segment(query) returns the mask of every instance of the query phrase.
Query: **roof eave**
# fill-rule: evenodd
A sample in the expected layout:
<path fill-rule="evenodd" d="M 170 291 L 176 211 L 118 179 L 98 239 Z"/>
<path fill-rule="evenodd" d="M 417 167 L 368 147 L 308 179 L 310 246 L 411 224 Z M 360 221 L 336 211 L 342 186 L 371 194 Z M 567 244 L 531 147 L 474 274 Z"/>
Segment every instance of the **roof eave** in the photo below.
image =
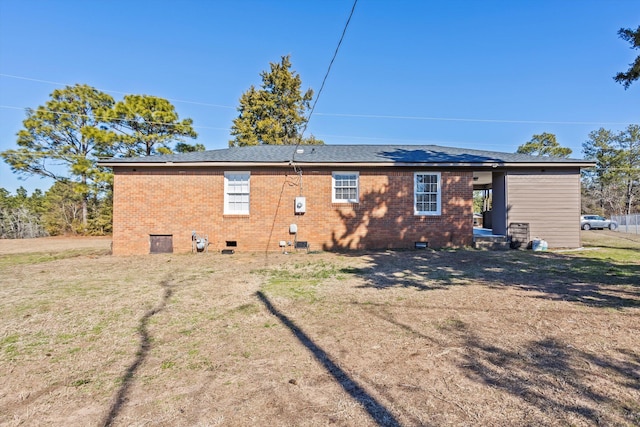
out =
<path fill-rule="evenodd" d="M 525 163 L 521 163 L 507 162 L 501 165 L 505 167 L 516 168 L 526 168 L 533 167 L 537 168 L 552 167 L 578 167 L 582 168 L 593 167 L 596 165 L 595 162 L 577 161 L 575 162 L 547 162 Z"/>
<path fill-rule="evenodd" d="M 493 161 L 487 162 L 413 162 L 409 163 L 389 162 L 304 162 L 298 161 L 294 163 L 299 166 L 328 167 L 346 167 L 350 168 L 359 167 L 371 168 L 376 167 L 429 167 L 444 168 L 459 167 L 492 168 L 503 167 L 514 168 L 575 167 L 586 168 L 595 166 L 595 162 L 538 162 L 530 163 Z M 170 162 L 129 162 L 107 161 L 99 161 L 98 164 L 103 167 L 224 167 L 276 167 L 280 168 L 285 167 L 291 167 L 291 162 Z"/>

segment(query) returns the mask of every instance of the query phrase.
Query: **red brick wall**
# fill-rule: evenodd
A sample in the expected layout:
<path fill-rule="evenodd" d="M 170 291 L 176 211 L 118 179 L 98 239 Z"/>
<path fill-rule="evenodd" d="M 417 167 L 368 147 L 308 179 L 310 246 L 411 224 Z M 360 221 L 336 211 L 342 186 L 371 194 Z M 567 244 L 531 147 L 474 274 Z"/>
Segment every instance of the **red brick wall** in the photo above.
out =
<path fill-rule="evenodd" d="M 149 236 L 154 234 L 173 235 L 174 252 L 190 252 L 192 231 L 209 237 L 211 251 L 226 249 L 228 240 L 237 242 L 236 251 L 280 251 L 279 241 L 294 241 L 294 236 L 289 234 L 289 224 L 297 224 L 299 241 L 308 241 L 312 250 L 372 249 L 383 248 L 413 248 L 416 241 L 428 241 L 430 247 L 467 246 L 472 244 L 472 171 L 441 171 L 442 185 L 442 213 L 437 216 L 417 216 L 413 214 L 413 189 L 414 171 L 385 168 L 359 170 L 360 202 L 356 204 L 332 204 L 332 172 L 339 169 L 305 168 L 301 178 L 290 169 L 260 169 L 251 171 L 250 188 L 250 216 L 227 216 L 223 214 L 224 171 L 210 168 L 140 168 L 136 170 L 117 166 L 115 170 L 113 251 L 115 255 L 149 254 Z M 301 195 L 306 197 L 306 214 L 294 215 L 294 198 Z"/>

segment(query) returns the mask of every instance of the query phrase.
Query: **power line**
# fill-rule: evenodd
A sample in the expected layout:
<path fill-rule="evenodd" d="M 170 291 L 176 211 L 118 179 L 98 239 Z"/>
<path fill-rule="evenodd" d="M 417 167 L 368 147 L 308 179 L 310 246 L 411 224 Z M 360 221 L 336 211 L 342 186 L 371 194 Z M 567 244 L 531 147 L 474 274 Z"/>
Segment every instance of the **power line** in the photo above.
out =
<path fill-rule="evenodd" d="M 375 144 L 384 143 L 399 144 L 397 143 L 406 144 L 434 145 L 449 146 L 453 143 L 457 147 L 473 144 L 482 144 L 483 147 L 500 147 L 518 145 L 518 143 L 508 142 L 500 144 L 501 143 L 473 142 L 468 141 L 466 142 L 440 141 L 429 140 L 427 139 L 406 138 L 363 136 L 324 134 L 318 134 L 317 136 L 323 139 L 327 138 L 342 139 L 355 140 L 374 141 Z"/>
<path fill-rule="evenodd" d="M 325 113 L 315 112 L 316 116 L 336 117 L 357 118 L 366 118 L 398 120 L 435 121 L 463 122 L 478 123 L 495 123 L 518 124 L 544 124 L 567 125 L 605 125 L 616 126 L 633 124 L 631 122 L 603 122 L 596 121 L 592 122 L 584 121 L 553 121 L 531 120 L 486 119 L 458 118 L 419 116 L 383 115 L 349 114 L 331 113 Z M 0 105 L 0 108 L 9 109 L 24 110 L 29 107 L 20 107 Z M 212 128 L 204 126 L 197 126 L 198 128 L 217 129 L 222 128 Z M 176 101 L 179 102 L 188 102 L 194 104 L 199 103 L 188 101 Z M 201 103 L 199 104 L 209 106 L 215 104 L 207 104 Z"/>
<path fill-rule="evenodd" d="M 94 117 L 87 114 L 76 113 L 72 113 L 61 111 L 56 111 L 40 107 L 36 109 L 29 109 L 35 112 L 46 112 L 73 117 L 94 118 Z M 167 126 L 170 125 L 176 126 L 180 123 L 171 123 L 161 122 L 145 121 L 146 124 L 154 124 Z M 229 130 L 229 128 L 221 128 L 202 126 L 191 126 L 194 128 L 202 129 L 219 130 Z M 24 108 L 12 106 L 0 105 L 0 108 L 6 109 L 21 110 L 27 110 Z M 109 119 L 110 121 L 121 122 L 126 122 L 126 119 L 116 119 Z M 104 118 L 103 117 L 95 117 L 98 121 L 99 120 Z"/>
<path fill-rule="evenodd" d="M 531 120 L 517 120 L 495 119 L 482 119 L 460 118 L 433 117 L 425 116 L 410 116 L 388 115 L 345 114 L 327 113 L 316 113 L 316 115 L 331 117 L 364 118 L 387 119 L 413 120 L 434 121 L 476 122 L 483 123 L 500 123 L 523 124 L 546 124 L 569 125 L 625 125 L 632 124 L 629 122 L 597 122 L 575 121 L 553 121 Z"/>
<path fill-rule="evenodd" d="M 323 79 L 320 87 L 308 115 L 293 151 L 291 161 L 294 171 L 298 172 L 295 163 L 295 155 L 306 131 L 310 120 L 313 114 L 319 98 L 324 88 L 325 84 L 344 38 L 357 4 L 357 0 L 354 0 L 350 13 L 346 22 L 339 40 L 333 55 Z"/>
<path fill-rule="evenodd" d="M 52 81 L 32 78 L 1 73 L 0 72 L 0 77 L 4 77 L 49 84 L 64 86 L 75 86 L 72 84 Z M 163 98 L 172 102 L 182 103 L 205 106 L 219 108 L 236 109 L 236 107 L 218 104 L 204 103 L 202 102 L 183 100 L 168 98 Z M 121 94 L 125 95 L 129 95 L 130 93 L 120 91 L 105 89 L 95 88 L 98 90 L 103 92 Z"/>
<path fill-rule="evenodd" d="M 494 123 L 517 124 L 543 124 L 566 125 L 607 125 L 616 126 L 633 124 L 630 122 L 581 121 L 567 121 L 519 120 L 480 118 L 440 117 L 426 116 L 413 116 L 382 114 L 363 114 L 341 113 L 329 113 L 315 112 L 314 109 L 320 94 L 325 84 L 331 65 L 330 65 L 321 87 L 310 111 L 317 116 L 333 117 L 356 118 L 384 119 L 393 120 L 434 121 L 464 122 L 473 123 Z M 203 102 L 168 98 L 163 98 L 173 102 L 209 107 L 231 109 L 236 109 L 236 107 L 220 104 L 207 103 Z M 0 73 L 0 77 L 4 77 L 36 82 L 66 86 L 73 86 L 71 84 Z M 113 90 L 97 89 L 104 92 L 122 94 L 126 95 L 131 93 Z M 19 109 L 27 109 L 25 108 L 0 106 L 0 108 Z M 337 49 L 330 63 L 333 64 Z M 207 127 L 197 126 L 201 129 Z M 312 115 L 310 112 L 308 121 Z M 303 134 L 306 130 L 306 124 L 303 132 Z"/>
<path fill-rule="evenodd" d="M 319 137 L 324 138 L 330 138 L 356 140 L 364 140 L 382 142 L 405 143 L 413 143 L 439 145 L 447 145 L 451 142 L 444 142 L 427 140 L 423 139 L 407 138 L 368 136 L 352 135 L 318 134 Z M 226 127 L 200 126 L 195 125 L 191 125 L 195 129 L 204 129 L 211 130 L 230 131 L 230 128 Z M 80 117 L 89 117 L 89 116 L 76 113 L 60 112 L 43 108 L 41 111 L 45 111 L 57 114 Z M 482 142 L 483 146 L 503 147 L 513 145 L 513 143 L 495 144 L 497 143 L 488 143 Z M 22 111 L 26 110 L 27 108 L 12 106 L 0 105 L 0 109 L 8 109 Z M 148 122 L 146 123 L 165 125 L 168 123 L 156 122 Z M 471 142 L 458 142 L 457 145 L 467 145 Z M 607 123 L 610 124 L 628 124 L 626 123 Z M 561 123 L 566 125 L 566 122 Z M 592 124 L 596 123 L 588 123 Z"/>
<path fill-rule="evenodd" d="M 333 55 L 323 79 L 320 87 L 305 122 L 302 130 L 298 136 L 297 141 L 293 150 L 290 163 L 294 171 L 298 175 L 299 193 L 301 197 L 303 194 L 302 170 L 297 167 L 295 161 L 295 156 L 302 141 L 302 139 L 307 129 L 308 125 L 324 87 L 343 40 L 352 17 L 358 0 L 354 0 L 354 2 Z M 277 209 L 279 209 L 281 200 L 279 200 L 277 204 Z M 297 242 L 297 231 L 294 238 Z"/>
<path fill-rule="evenodd" d="M 385 141 L 399 142 L 418 143 L 425 144 L 425 143 L 437 145 L 440 143 L 421 139 L 392 138 L 388 138 L 371 136 L 343 135 L 324 134 L 320 134 L 317 136 L 355 140 L 363 140 L 384 142 Z M 43 111 L 70 116 L 81 117 L 88 117 L 90 116 L 77 113 L 62 112 L 46 109 L 42 109 L 39 111 Z M 200 129 L 230 131 L 230 128 L 191 125 L 194 129 Z M 8 109 L 22 111 L 26 110 L 27 108 L 12 106 L 0 105 L 0 109 Z M 146 122 L 153 124 L 159 124 L 166 125 L 166 123 L 154 122 Z M 490 145 L 500 147 L 506 144 L 488 144 Z"/>
<path fill-rule="evenodd" d="M 356 140 L 375 141 L 375 143 L 394 143 L 440 145 L 448 146 L 453 143 L 450 141 L 437 141 L 412 138 L 406 138 L 370 136 L 350 135 L 322 134 L 316 136 L 323 138 L 346 139 L 353 141 Z M 482 147 L 510 147 L 514 145 L 512 142 L 499 144 L 493 143 L 482 142 Z M 203 126 L 191 125 L 195 129 L 204 129 L 211 130 L 230 131 L 230 128 L 221 127 Z M 64 112 L 58 112 L 51 110 L 44 109 L 43 111 L 71 116 L 84 117 L 89 117 L 86 115 Z M 24 111 L 26 108 L 12 106 L 0 105 L 0 109 L 8 109 Z M 469 141 L 463 142 L 455 142 L 455 146 L 466 146 L 476 144 Z M 146 123 L 166 125 L 166 123 L 156 122 L 148 122 Z"/>
<path fill-rule="evenodd" d="M 340 38 L 326 72 L 317 95 L 311 108 L 306 122 L 302 132 L 302 136 L 303 135 L 312 116 L 319 98 L 324 88 L 327 79 L 330 73 L 333 64 L 336 58 L 341 45 L 354 12 L 358 0 L 354 0 L 354 2 L 348 18 Z"/>
<path fill-rule="evenodd" d="M 425 143 L 438 145 L 440 143 L 421 139 L 392 138 L 388 138 L 371 136 L 343 135 L 322 134 L 317 135 L 323 137 L 338 138 L 342 139 L 359 140 L 377 141 L 381 142 L 386 141 L 398 142 L 417 143 L 425 144 Z M 48 109 L 39 109 L 33 111 L 43 111 L 70 116 L 81 117 L 88 117 L 90 116 L 77 113 L 61 112 Z M 219 130 L 230 131 L 230 128 L 203 126 L 192 125 L 193 128 L 198 129 Z M 26 110 L 27 108 L 18 107 L 14 106 L 0 105 L 0 109 L 8 109 L 22 111 Z M 506 144 L 488 144 L 490 145 L 500 147 Z M 161 124 L 166 125 L 166 123 L 154 122 L 146 122 L 153 124 Z"/>

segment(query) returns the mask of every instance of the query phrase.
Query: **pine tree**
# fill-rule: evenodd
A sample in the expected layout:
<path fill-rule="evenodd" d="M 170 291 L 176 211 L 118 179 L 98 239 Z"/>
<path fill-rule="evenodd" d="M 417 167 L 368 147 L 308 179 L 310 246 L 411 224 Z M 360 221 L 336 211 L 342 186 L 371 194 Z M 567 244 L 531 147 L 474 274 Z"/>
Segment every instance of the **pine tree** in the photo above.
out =
<path fill-rule="evenodd" d="M 625 72 L 617 73 L 614 79 L 616 82 L 621 83 L 626 91 L 632 83 L 640 78 L 640 55 L 635 58 L 635 60 L 629 65 L 629 69 Z M 640 25 L 634 30 L 626 28 L 622 28 L 617 32 L 620 38 L 630 43 L 632 49 L 640 49 Z"/>
<path fill-rule="evenodd" d="M 89 86 L 79 84 L 52 91 L 50 100 L 35 110 L 27 109 L 27 117 L 23 122 L 24 129 L 19 131 L 17 144 L 19 148 L 15 150 L 6 150 L 0 154 L 9 165 L 14 172 L 30 175 L 38 175 L 51 178 L 58 182 L 75 182 L 75 191 L 82 197 L 82 224 L 85 228 L 88 223 L 88 200 L 100 172 L 94 163 L 100 154 L 110 152 L 113 143 L 112 136 L 108 129 L 110 111 L 114 104 L 112 97 Z"/>
<path fill-rule="evenodd" d="M 547 133 L 543 133 L 539 135 L 533 135 L 532 139 L 524 144 L 519 146 L 516 153 L 523 154 L 527 154 L 541 156 L 546 156 L 566 158 L 573 152 L 569 147 L 562 147 L 556 140 L 556 136 L 553 134 Z"/>
<path fill-rule="evenodd" d="M 309 88 L 303 95 L 301 91 L 301 78 L 296 72 L 291 70 L 290 56 L 282 56 L 280 63 L 270 63 L 270 72 L 265 71 L 261 73 L 262 85 L 260 89 L 256 89 L 253 85 L 240 97 L 239 114 L 233 122 L 231 133 L 235 138 L 229 142 L 230 147 L 239 146 L 262 145 L 322 144 L 324 143 L 312 136 L 304 139 L 302 134 L 308 119 L 305 115 L 310 106 L 313 95 L 313 91 Z"/>
<path fill-rule="evenodd" d="M 197 134 L 192 127 L 193 119 L 186 119 L 180 120 L 174 106 L 166 99 L 148 95 L 126 95 L 123 100 L 117 103 L 114 108 L 112 117 L 113 127 L 117 132 L 117 139 L 119 143 L 119 150 L 123 152 L 125 156 L 146 156 L 157 153 L 167 154 L 172 152 L 170 144 L 177 141 L 182 141 L 185 137 L 196 138 Z"/>

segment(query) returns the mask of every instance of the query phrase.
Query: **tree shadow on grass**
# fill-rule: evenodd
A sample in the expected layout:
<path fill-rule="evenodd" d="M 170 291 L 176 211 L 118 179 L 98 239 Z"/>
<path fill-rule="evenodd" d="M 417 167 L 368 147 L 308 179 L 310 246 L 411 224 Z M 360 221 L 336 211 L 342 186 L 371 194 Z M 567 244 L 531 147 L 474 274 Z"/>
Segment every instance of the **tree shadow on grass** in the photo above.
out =
<path fill-rule="evenodd" d="M 631 360 L 623 360 L 624 352 L 620 358 L 605 357 L 577 349 L 557 339 L 549 338 L 532 341 L 517 349 L 507 349 L 484 342 L 467 328 L 466 324 L 459 322 L 450 328 L 449 332 L 460 340 L 465 349 L 459 368 L 472 380 L 506 392 L 539 409 L 542 413 L 573 425 L 577 416 L 582 422 L 609 425 L 618 424 L 621 420 L 636 425 L 640 422 L 640 407 L 637 403 L 640 376 L 636 353 Z M 593 379 L 610 383 L 617 389 L 609 395 L 605 394 L 612 388 L 602 385 L 593 387 Z M 610 413 L 611 407 L 616 411 Z"/>
<path fill-rule="evenodd" d="M 457 251 L 421 251 L 399 250 L 389 250 L 387 251 L 356 255 L 369 261 L 369 265 L 361 268 L 345 268 L 340 271 L 344 273 L 349 273 L 361 276 L 364 280 L 363 288 L 387 289 L 392 288 L 412 288 L 422 291 L 441 289 L 452 286 L 468 284 L 462 280 L 470 274 L 466 265 L 470 260 L 463 259 Z"/>
<path fill-rule="evenodd" d="M 313 355 L 329 374 L 331 374 L 341 387 L 366 410 L 370 417 L 380 426 L 388 426 L 392 427 L 401 425 L 391 412 L 368 393 L 331 359 L 329 355 L 319 346 L 299 327 L 291 320 L 277 309 L 263 292 L 259 291 L 255 294 L 269 312 L 278 318 L 282 324 L 286 326 L 294 335 Z"/>
<path fill-rule="evenodd" d="M 345 268 L 342 272 L 361 276 L 363 280 L 361 287 L 378 289 L 409 288 L 425 291 L 475 284 L 482 284 L 494 287 L 512 287 L 531 292 L 531 297 L 581 303 L 589 306 L 615 308 L 640 307 L 640 265 L 616 263 L 612 261 L 563 255 L 549 252 L 544 253 L 524 251 L 491 252 L 471 250 L 413 251 L 409 250 L 376 252 L 357 255 L 368 261 L 368 265 L 361 268 Z"/>
<path fill-rule="evenodd" d="M 399 321 L 387 308 L 387 304 L 373 305 L 367 304 L 362 307 L 366 312 L 416 337 L 430 341 L 434 345 L 441 348 L 459 348 L 456 365 L 467 378 L 489 388 L 507 393 L 530 407 L 535 407 L 538 411 L 520 410 L 527 418 L 522 419 L 522 425 L 540 425 L 552 423 L 549 419 L 568 425 L 640 425 L 640 354 L 637 350 L 624 348 L 610 349 L 606 355 L 582 350 L 553 337 L 532 340 L 515 347 L 505 347 L 485 341 L 472 331 L 469 325 L 458 319 L 447 319 L 439 323 L 438 330 L 448 337 L 443 340 L 427 334 L 410 324 Z"/>
<path fill-rule="evenodd" d="M 594 307 L 623 309 L 622 308 L 640 308 L 640 265 L 616 263 L 615 261 L 562 255 L 552 253 L 514 252 L 496 260 L 500 267 L 496 270 L 483 269 L 478 278 L 500 286 L 514 287 L 526 291 L 532 292 L 535 298 L 575 302 Z"/>
<path fill-rule="evenodd" d="M 112 426 L 115 420 L 126 401 L 128 392 L 134 380 L 134 376 L 139 367 L 143 364 L 148 354 L 151 347 L 151 339 L 147 328 L 151 317 L 163 311 L 169 299 L 173 293 L 169 280 L 164 280 L 159 284 L 163 289 L 163 295 L 159 304 L 155 307 L 146 312 L 144 316 L 140 319 L 137 330 L 140 337 L 140 342 L 135 359 L 125 372 L 122 378 L 122 383 L 115 397 L 107 415 L 102 425 L 105 427 Z"/>

